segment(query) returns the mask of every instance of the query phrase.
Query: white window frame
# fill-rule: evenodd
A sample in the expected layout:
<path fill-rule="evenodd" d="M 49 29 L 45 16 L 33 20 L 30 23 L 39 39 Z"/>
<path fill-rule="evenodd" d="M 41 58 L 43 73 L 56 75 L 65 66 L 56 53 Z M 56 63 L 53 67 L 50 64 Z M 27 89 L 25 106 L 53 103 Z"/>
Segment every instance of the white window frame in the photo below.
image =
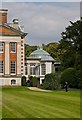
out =
<path fill-rule="evenodd" d="M 0 75 L 3 75 L 4 73 L 4 65 L 4 61 L 0 61 L 1 62 L 3 63 L 1 64 L 0 65 L 0 71 L 1 69 L 3 72 L 0 72 Z M 1 65 L 2 65 L 2 66 L 1 67 Z M 2 70 L 2 69 L 3 69 L 3 70 Z"/>
<path fill-rule="evenodd" d="M 43 63 L 41 65 L 41 75 L 45 75 L 46 73 L 46 65 L 47 64 Z M 44 65 L 44 66 L 43 67 L 43 65 Z"/>
<path fill-rule="evenodd" d="M 35 72 L 35 63 L 31 63 L 30 66 L 30 75 L 36 75 Z"/>
<path fill-rule="evenodd" d="M 2 42 L 0 42 L 1 45 L 2 43 L 2 47 L 0 44 L 0 53 L 4 53 L 4 43 Z M 2 52 L 1 50 L 2 48 Z"/>
<path fill-rule="evenodd" d="M 10 42 L 10 53 L 16 53 L 16 46 L 16 42 Z M 15 46 L 13 46 L 11 45 L 14 44 Z M 15 50 L 13 51 L 12 49 L 13 49 Z M 13 48 L 11 47 L 15 47 Z"/>
<path fill-rule="evenodd" d="M 10 61 L 10 73 L 12 75 L 16 75 L 16 62 L 17 61 Z M 15 63 L 15 67 L 13 69 L 12 66 L 11 68 L 12 64 L 11 62 L 14 62 Z M 13 73 L 12 70 L 15 70 Z"/>

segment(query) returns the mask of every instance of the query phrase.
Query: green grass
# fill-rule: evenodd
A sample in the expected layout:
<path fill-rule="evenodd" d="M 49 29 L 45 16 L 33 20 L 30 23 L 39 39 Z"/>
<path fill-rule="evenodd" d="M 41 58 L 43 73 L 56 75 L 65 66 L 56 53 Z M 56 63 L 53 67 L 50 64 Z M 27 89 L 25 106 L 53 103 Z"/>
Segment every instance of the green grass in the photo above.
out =
<path fill-rule="evenodd" d="M 0 87 L 0 120 L 2 117 L 2 87 Z"/>
<path fill-rule="evenodd" d="M 25 87 L 4 87 L 2 91 L 3 91 L 2 94 L 3 98 L 2 103 L 2 117 L 5 118 L 80 118 L 80 92 L 78 91 L 71 91 L 67 92 L 63 91 L 43 92 L 39 91 L 33 91 L 29 90 Z"/>

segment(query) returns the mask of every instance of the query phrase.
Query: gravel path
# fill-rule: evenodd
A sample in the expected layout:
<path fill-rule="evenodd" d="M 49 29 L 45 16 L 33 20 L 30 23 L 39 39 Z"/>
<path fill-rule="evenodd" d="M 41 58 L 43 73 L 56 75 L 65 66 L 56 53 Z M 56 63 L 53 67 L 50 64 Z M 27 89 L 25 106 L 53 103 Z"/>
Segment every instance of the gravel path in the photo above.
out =
<path fill-rule="evenodd" d="M 40 91 L 51 92 L 50 90 L 45 90 L 35 87 L 27 87 L 31 90 L 35 90 Z"/>

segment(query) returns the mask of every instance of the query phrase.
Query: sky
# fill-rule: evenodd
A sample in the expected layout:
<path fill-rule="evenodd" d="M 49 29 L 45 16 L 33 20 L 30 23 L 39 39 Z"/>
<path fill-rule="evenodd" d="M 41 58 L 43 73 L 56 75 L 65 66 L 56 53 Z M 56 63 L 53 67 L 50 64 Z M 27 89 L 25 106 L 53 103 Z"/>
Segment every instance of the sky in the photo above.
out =
<path fill-rule="evenodd" d="M 0 0 L 0 1 L 7 2 L 80 2 L 82 0 Z"/>
<path fill-rule="evenodd" d="M 74 22 L 80 19 L 80 2 L 25 2 L 20 0 L 20 2 L 15 2 L 15 0 L 10 0 L 13 2 L 9 2 L 9 0 L 3 0 L 2 7 L 8 9 L 8 22 L 13 22 L 11 21 L 15 18 L 17 18 L 19 19 L 19 23 L 23 26 L 24 26 L 24 31 L 29 34 L 25 37 L 25 42 L 26 44 L 35 45 L 47 44 L 51 42 L 56 42 L 60 40 L 61 38 L 61 32 L 65 31 L 65 27 L 66 27 L 71 23 L 68 21 L 72 21 Z"/>

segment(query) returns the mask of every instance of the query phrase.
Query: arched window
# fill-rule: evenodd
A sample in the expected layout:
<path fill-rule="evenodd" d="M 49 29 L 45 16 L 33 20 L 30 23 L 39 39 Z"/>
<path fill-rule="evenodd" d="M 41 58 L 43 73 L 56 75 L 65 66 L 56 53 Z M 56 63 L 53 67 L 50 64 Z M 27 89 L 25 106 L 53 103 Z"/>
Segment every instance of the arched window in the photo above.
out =
<path fill-rule="evenodd" d="M 11 85 L 14 84 L 16 84 L 16 80 L 12 79 L 11 81 Z"/>

